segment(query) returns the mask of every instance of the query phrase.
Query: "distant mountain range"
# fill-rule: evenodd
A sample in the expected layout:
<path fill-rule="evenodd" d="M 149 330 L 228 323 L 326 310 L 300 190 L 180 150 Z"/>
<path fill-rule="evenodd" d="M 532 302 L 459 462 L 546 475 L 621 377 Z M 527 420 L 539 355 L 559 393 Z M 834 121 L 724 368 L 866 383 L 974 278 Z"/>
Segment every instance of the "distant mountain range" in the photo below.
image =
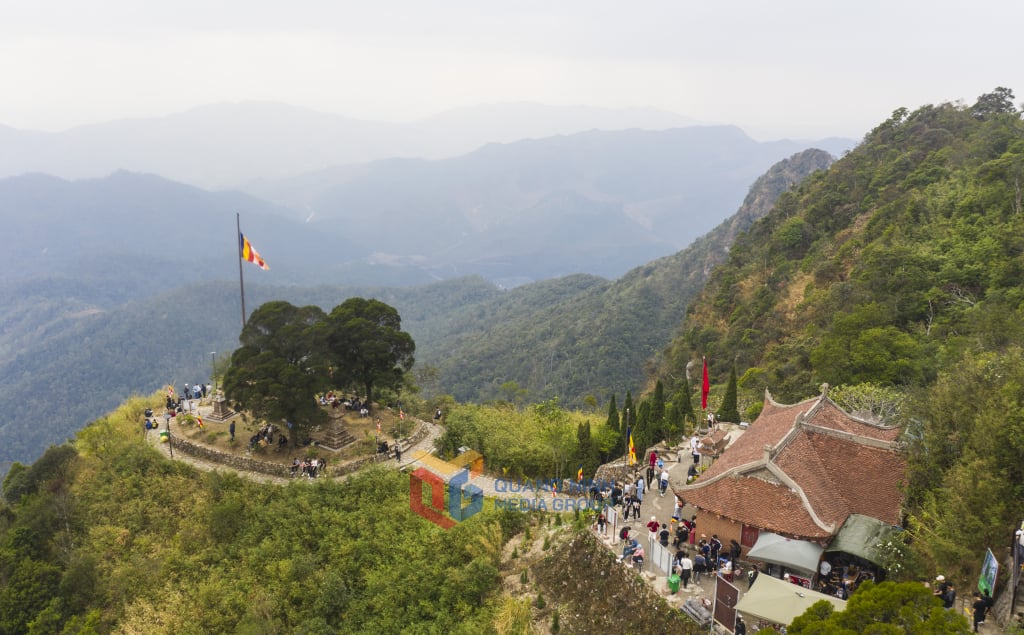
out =
<path fill-rule="evenodd" d="M 411 284 L 477 274 L 506 286 L 582 272 L 612 279 L 639 265 L 677 251 L 736 211 L 749 184 L 775 162 L 806 147 L 793 142 L 758 143 L 734 127 L 693 127 L 660 131 L 595 131 L 508 144 L 491 144 L 461 157 L 440 160 L 392 159 L 250 186 L 251 197 L 237 192 L 210 192 L 154 176 L 118 172 L 106 178 L 71 181 L 35 174 L 0 180 L 0 217 L 15 240 L 0 258 L 9 280 L 70 271 L 74 276 L 108 274 L 115 255 L 131 266 L 117 266 L 121 276 L 152 280 L 175 270 L 173 284 L 195 280 L 230 279 L 234 274 L 235 211 L 243 214 L 243 229 L 270 264 L 269 283 Z"/>
<path fill-rule="evenodd" d="M 253 101 L 208 105 L 161 117 L 117 120 L 76 127 L 57 133 L 25 131 L 0 125 L 0 178 L 34 171 L 72 179 L 101 177 L 118 170 L 153 173 L 175 180 L 205 187 L 229 187 L 258 178 L 277 179 L 327 167 L 361 163 L 392 157 L 440 158 L 464 154 L 492 141 L 500 143 L 592 130 L 661 129 L 694 125 L 698 122 L 679 115 L 647 108 L 619 109 L 550 106 L 531 103 L 506 103 L 453 110 L 407 124 L 364 121 L 278 103 Z"/>
<path fill-rule="evenodd" d="M 503 290 L 477 276 L 411 287 L 325 285 L 327 265 L 319 265 L 311 252 L 333 253 L 337 238 L 274 213 L 277 208 L 236 193 L 211 193 L 154 177 L 120 173 L 106 179 L 70 183 L 49 177 L 29 176 L 0 181 L 0 221 L 17 227 L 18 241 L 0 255 L 4 270 L 14 272 L 0 286 L 0 469 L 13 460 L 28 460 L 134 392 L 148 393 L 169 382 L 204 381 L 208 376 L 210 350 L 225 355 L 237 346 L 240 313 L 233 234 L 232 207 L 247 205 L 246 227 L 265 241 L 258 244 L 273 268 L 265 273 L 246 264 L 248 310 L 274 298 L 331 308 L 352 295 L 376 297 L 400 309 L 404 326 L 417 340 L 419 365 L 439 368 L 436 389 L 454 393 L 461 399 L 490 399 L 499 396 L 501 383 L 514 381 L 536 399 L 561 394 L 565 403 L 577 403 L 586 395 L 640 386 L 646 361 L 669 340 L 690 296 L 698 289 L 711 266 L 725 258 L 732 238 L 768 208 L 773 198 L 812 171 L 826 167 L 831 159 L 824 151 L 809 150 L 779 164 L 752 188 L 742 211 L 692 248 L 638 268 L 614 283 L 586 273 Z"/>
<path fill-rule="evenodd" d="M 606 109 L 581 106 L 555 106 L 523 102 L 486 105 L 451 110 L 407 124 L 359 120 L 279 103 L 251 101 L 208 105 L 161 117 L 125 119 L 79 126 L 60 132 L 27 131 L 0 125 L 0 178 L 36 171 L 67 179 L 98 178 L 119 170 L 157 174 L 173 180 L 209 188 L 231 188 L 256 179 L 276 180 L 330 167 L 357 164 L 396 157 L 436 159 L 462 155 L 489 143 L 508 143 L 595 130 L 664 130 L 700 124 L 691 118 L 651 108 Z M 851 139 L 812 144 L 837 155 L 854 144 Z"/>
<path fill-rule="evenodd" d="M 240 324 L 236 213 L 241 213 L 242 229 L 272 268 L 265 272 L 247 265 L 248 310 L 277 298 L 331 308 L 351 295 L 375 296 L 398 307 L 418 343 L 421 363 L 433 365 L 461 398 L 490 398 L 500 377 L 519 383 L 538 399 L 560 392 L 570 401 L 638 378 L 643 362 L 665 342 L 683 308 L 690 266 L 706 267 L 707 257 L 673 264 L 673 274 L 650 274 L 664 265 L 651 262 L 677 252 L 736 212 L 749 185 L 774 163 L 809 146 L 795 142 L 757 143 L 732 126 L 580 132 L 503 144 L 491 143 L 461 156 L 443 159 L 388 159 L 308 172 L 281 180 L 268 176 L 322 167 L 340 156 L 303 150 L 309 142 L 326 151 L 350 152 L 354 131 L 367 135 L 361 151 L 386 153 L 393 127 L 367 128 L 327 115 L 310 118 L 278 104 L 204 108 L 168 118 L 103 124 L 49 136 L 0 128 L 0 166 L 29 165 L 52 172 L 100 171 L 122 163 L 166 172 L 161 176 L 122 170 L 101 177 L 71 180 L 36 172 L 0 179 L 0 221 L 5 229 L 0 282 L 0 463 L 33 458 L 46 442 L 56 442 L 134 391 L 148 391 L 168 381 L 203 380 L 210 350 L 226 354 L 236 346 Z M 534 121 L 506 134 L 633 120 L 672 124 L 674 116 L 647 111 L 613 112 L 517 104 L 434 118 L 424 128 L 462 127 L 479 136 L 515 112 L 532 111 Z M 194 169 L 196 178 L 248 178 L 246 192 L 206 190 L 165 178 L 175 167 Z M 828 152 L 841 153 L 851 142 L 822 143 Z M 583 353 L 579 347 L 603 336 L 608 343 Z M 291 118 L 294 126 L 270 129 L 272 120 Z M 256 136 L 232 150 L 231 139 Z"/>

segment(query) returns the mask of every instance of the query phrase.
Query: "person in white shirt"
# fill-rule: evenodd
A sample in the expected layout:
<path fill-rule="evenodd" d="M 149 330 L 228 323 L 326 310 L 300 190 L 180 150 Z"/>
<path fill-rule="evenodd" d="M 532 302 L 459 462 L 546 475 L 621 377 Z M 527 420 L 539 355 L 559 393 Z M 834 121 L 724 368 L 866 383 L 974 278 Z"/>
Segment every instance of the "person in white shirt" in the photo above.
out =
<path fill-rule="evenodd" d="M 823 582 L 827 580 L 832 568 L 830 563 L 826 560 L 822 560 L 819 566 L 819 581 Z"/>
<path fill-rule="evenodd" d="M 684 553 L 683 557 L 680 560 L 680 575 L 683 584 L 683 588 L 686 589 L 690 580 L 693 570 L 693 562 L 688 553 Z"/>

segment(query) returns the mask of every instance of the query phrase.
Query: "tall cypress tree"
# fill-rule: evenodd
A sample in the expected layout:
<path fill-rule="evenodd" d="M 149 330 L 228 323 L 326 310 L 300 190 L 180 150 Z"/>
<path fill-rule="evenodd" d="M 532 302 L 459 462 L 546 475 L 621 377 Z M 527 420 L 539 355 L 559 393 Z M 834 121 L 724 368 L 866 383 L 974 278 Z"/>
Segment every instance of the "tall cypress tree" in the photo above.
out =
<path fill-rule="evenodd" d="M 686 422 L 696 425 L 696 416 L 693 410 L 691 395 L 691 389 L 688 380 L 684 378 L 684 382 L 675 393 L 673 397 L 673 401 L 684 423 L 681 431 L 688 433 L 690 430 L 685 426 Z"/>
<path fill-rule="evenodd" d="M 598 449 L 595 445 L 592 438 L 591 424 L 589 420 L 578 425 L 577 434 L 578 449 L 577 454 L 577 462 L 573 469 L 577 469 L 582 463 L 584 472 L 584 478 L 592 478 L 599 464 Z"/>
<path fill-rule="evenodd" d="M 666 407 L 665 426 L 665 438 L 671 443 L 684 429 L 685 425 L 683 416 L 675 401 L 671 401 Z"/>
<path fill-rule="evenodd" d="M 730 375 L 727 386 L 720 409 L 716 416 L 718 420 L 723 421 L 737 423 L 741 420 L 737 407 L 737 379 L 735 367 L 733 365 Z"/>
<path fill-rule="evenodd" d="M 635 426 L 637 414 L 633 402 L 630 391 L 627 391 L 624 403 L 620 436 L 619 443 L 620 447 L 626 447 L 627 437 L 627 433 L 630 427 Z"/>
<path fill-rule="evenodd" d="M 637 415 L 632 432 L 638 459 L 643 464 L 646 449 L 654 443 L 652 424 L 652 405 L 650 399 L 644 399 L 639 405 L 637 409 Z"/>
<path fill-rule="evenodd" d="M 650 405 L 649 440 L 651 444 L 656 444 L 666 438 L 665 430 L 666 426 L 666 407 L 663 383 L 658 379 L 653 395 L 650 400 Z"/>
<path fill-rule="evenodd" d="M 608 414 L 606 424 L 609 430 L 615 431 L 617 436 L 621 436 L 621 423 L 619 413 L 616 404 L 616 396 L 612 394 L 609 405 Z"/>

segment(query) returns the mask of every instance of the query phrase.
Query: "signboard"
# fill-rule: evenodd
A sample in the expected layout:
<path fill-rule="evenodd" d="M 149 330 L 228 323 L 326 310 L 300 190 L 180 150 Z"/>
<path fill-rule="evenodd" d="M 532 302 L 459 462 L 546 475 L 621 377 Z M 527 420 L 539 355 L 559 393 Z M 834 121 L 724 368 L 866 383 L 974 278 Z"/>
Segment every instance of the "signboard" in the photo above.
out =
<path fill-rule="evenodd" d="M 990 549 L 987 549 L 980 577 L 978 583 L 978 589 L 982 594 L 993 595 L 995 585 L 998 573 L 999 564 Z"/>
<path fill-rule="evenodd" d="M 731 633 L 734 631 L 736 620 L 736 611 L 735 607 L 738 601 L 739 595 L 738 588 L 727 581 L 720 574 L 716 578 L 716 584 L 715 601 L 713 613 L 713 619 Z"/>

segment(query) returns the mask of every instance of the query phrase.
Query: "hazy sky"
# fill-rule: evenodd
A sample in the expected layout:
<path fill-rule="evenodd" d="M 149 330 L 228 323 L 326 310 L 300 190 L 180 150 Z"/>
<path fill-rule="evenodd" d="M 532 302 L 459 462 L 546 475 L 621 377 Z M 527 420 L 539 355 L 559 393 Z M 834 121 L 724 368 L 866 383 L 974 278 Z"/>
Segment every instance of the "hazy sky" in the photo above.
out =
<path fill-rule="evenodd" d="M 363 119 L 407 121 L 453 107 L 508 101 L 605 106 L 653 106 L 712 123 L 736 123 L 758 138 L 840 136 L 859 137 L 898 107 L 962 100 L 968 103 L 997 86 L 1007 86 L 1024 98 L 1023 2 L 1016 0 L 859 0 L 639 1 L 571 0 L 277 0 L 0 0 L 0 123 L 20 128 L 50 130 L 128 116 L 157 116 L 208 103 L 254 99 L 273 100 Z"/>

